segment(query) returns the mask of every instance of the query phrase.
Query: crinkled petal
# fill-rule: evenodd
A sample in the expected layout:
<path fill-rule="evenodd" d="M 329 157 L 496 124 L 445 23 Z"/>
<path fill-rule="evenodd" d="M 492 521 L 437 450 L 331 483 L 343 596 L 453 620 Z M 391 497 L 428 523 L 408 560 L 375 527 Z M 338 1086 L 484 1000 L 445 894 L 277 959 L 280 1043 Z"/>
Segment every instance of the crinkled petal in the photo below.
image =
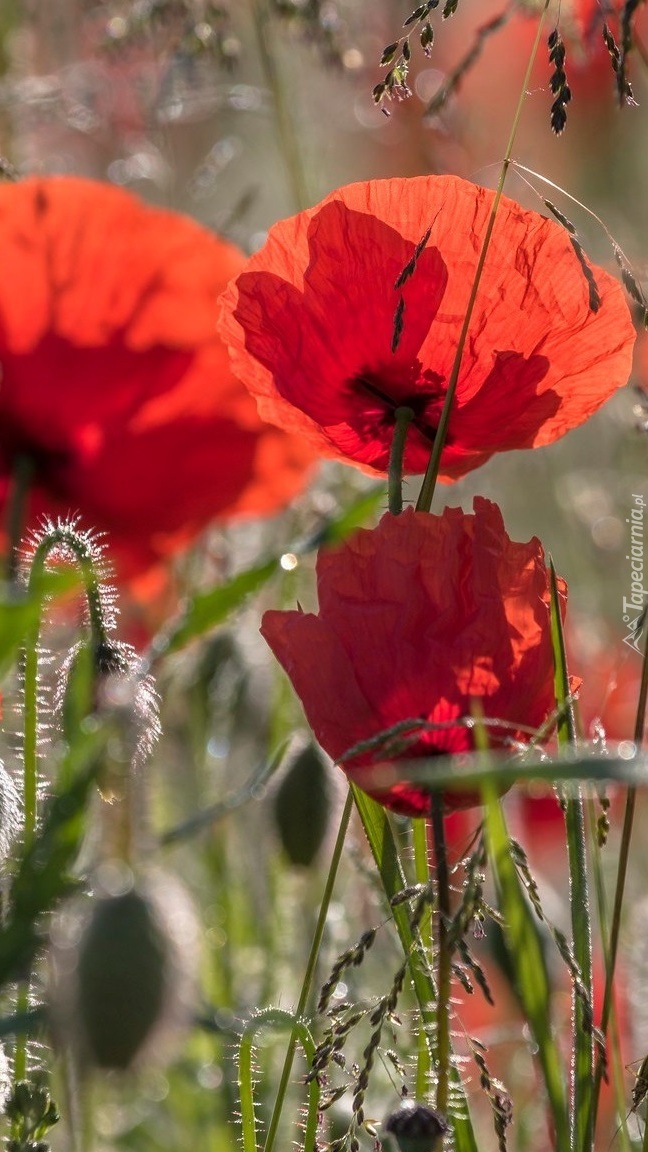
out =
<path fill-rule="evenodd" d="M 385 471 L 393 435 L 395 407 L 406 402 L 416 412 L 405 452 L 405 472 L 425 471 L 454 361 L 495 193 L 451 176 L 371 181 L 342 188 L 314 208 L 271 228 L 267 242 L 222 296 L 219 324 L 235 370 L 257 398 L 262 416 L 301 433 L 322 451 L 370 470 Z M 441 470 L 444 479 L 456 479 L 498 451 L 548 444 L 592 415 L 628 379 L 635 332 L 620 284 L 601 268 L 590 268 L 600 296 L 600 308 L 591 310 L 589 282 L 564 228 L 501 197 L 464 350 Z M 401 296 L 404 306 L 400 339 L 394 346 L 395 318 Z M 409 262 L 413 274 L 396 289 L 397 278 Z M 425 248 L 415 254 L 429 229 Z"/>

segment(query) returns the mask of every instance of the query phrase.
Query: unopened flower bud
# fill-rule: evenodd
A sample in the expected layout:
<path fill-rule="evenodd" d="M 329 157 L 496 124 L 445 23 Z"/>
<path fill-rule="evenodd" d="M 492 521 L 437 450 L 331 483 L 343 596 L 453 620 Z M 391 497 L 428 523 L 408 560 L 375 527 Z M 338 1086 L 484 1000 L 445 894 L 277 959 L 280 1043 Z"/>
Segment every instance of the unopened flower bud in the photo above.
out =
<path fill-rule="evenodd" d="M 275 796 L 274 811 L 275 820 L 282 846 L 291 864 L 304 867 L 311 865 L 322 845 L 328 829 L 331 807 L 331 788 L 324 758 L 315 745 L 309 743 L 296 757 L 286 772 Z"/>
<path fill-rule="evenodd" d="M 385 1130 L 393 1137 L 400 1152 L 436 1152 L 441 1148 L 443 1139 L 448 1130 L 447 1122 L 440 1113 L 413 1100 L 405 1099 L 397 1110 L 390 1114 L 384 1123 Z"/>
<path fill-rule="evenodd" d="M 167 877 L 137 882 L 121 891 L 99 896 L 82 915 L 74 911 L 53 930 L 54 994 L 51 1005 L 56 1033 L 76 1050 L 82 1064 L 123 1071 L 154 1053 L 158 1059 L 169 1047 L 169 1040 L 189 1021 L 193 984 L 193 960 L 197 952 L 194 918 L 185 895 L 176 883 Z M 123 877 L 124 868 L 113 871 Z"/>
<path fill-rule="evenodd" d="M 74 730 L 82 718 L 78 706 L 79 685 L 92 685 L 92 697 L 87 700 L 85 711 L 109 712 L 119 718 L 124 742 L 123 758 L 138 767 L 150 753 L 160 735 L 158 699 L 152 677 L 142 673 L 140 658 L 130 645 L 106 637 L 103 642 L 96 646 L 80 643 L 72 649 L 62 668 L 55 699 L 55 710 L 62 718 L 64 730 L 70 727 Z"/>

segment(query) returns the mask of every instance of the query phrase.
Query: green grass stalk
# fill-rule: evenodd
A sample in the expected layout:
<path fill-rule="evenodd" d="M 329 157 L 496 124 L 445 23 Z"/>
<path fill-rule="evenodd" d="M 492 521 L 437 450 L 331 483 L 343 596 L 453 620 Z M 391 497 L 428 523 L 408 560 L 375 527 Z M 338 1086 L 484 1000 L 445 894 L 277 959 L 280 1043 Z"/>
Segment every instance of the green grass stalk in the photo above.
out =
<path fill-rule="evenodd" d="M 429 824 L 426 818 L 413 820 L 413 838 L 415 877 L 418 884 L 428 885 L 430 877 L 430 868 L 428 838 Z M 429 1043 L 424 1028 L 420 1028 L 418 1036 L 416 1082 L 416 1099 L 426 1100 L 430 1089 L 432 1065 Z M 433 936 L 431 911 L 427 908 L 419 926 L 419 931 L 423 948 L 432 956 Z"/>
<path fill-rule="evenodd" d="M 432 825 L 435 853 L 436 882 L 438 906 L 437 925 L 437 1020 L 435 1061 L 436 1079 L 436 1109 L 444 1115 L 447 1111 L 451 1055 L 450 1024 L 451 959 L 448 943 L 447 925 L 451 914 L 449 875 L 445 834 L 442 793 L 435 792 L 432 799 Z"/>
<path fill-rule="evenodd" d="M 512 156 L 513 149 L 539 45 L 546 12 L 551 0 L 545 0 L 516 108 L 506 148 L 499 179 L 490 213 L 460 334 L 456 353 L 448 383 L 446 395 L 430 458 L 419 495 L 416 507 L 418 511 L 430 511 L 440 466 L 441 458 L 448 432 L 450 418 L 456 391 L 464 349 L 495 223 L 496 216 Z"/>
<path fill-rule="evenodd" d="M 353 805 L 353 795 L 350 789 L 347 795 L 331 860 L 314 935 L 298 1002 L 294 1015 L 295 1023 L 291 1033 L 286 1053 L 278 1090 L 264 1146 L 264 1152 L 273 1152 L 282 1111 L 288 1087 L 296 1047 L 299 1037 L 299 1024 L 306 1009 L 321 945 L 326 920 L 348 829 Z"/>
<path fill-rule="evenodd" d="M 606 960 L 606 976 L 600 1027 L 603 1036 L 607 1035 L 613 1000 L 613 988 L 629 856 L 633 829 L 637 792 L 636 786 L 632 785 L 628 787 L 620 845 L 609 943 Z M 646 715 L 646 706 L 648 695 L 648 641 L 644 649 L 641 683 L 635 724 L 634 741 L 637 748 L 642 747 Z M 600 1057 L 596 1063 L 594 1082 L 594 1093 L 593 1110 L 596 1118 L 604 1067 Z"/>
<path fill-rule="evenodd" d="M 273 101 L 280 147 L 283 156 L 295 210 L 300 211 L 309 206 L 310 201 L 305 170 L 301 156 L 293 117 L 288 106 L 280 72 L 273 49 L 273 42 L 271 22 L 267 3 L 263 0 L 252 0 L 251 6 L 259 56 L 265 79 Z"/>

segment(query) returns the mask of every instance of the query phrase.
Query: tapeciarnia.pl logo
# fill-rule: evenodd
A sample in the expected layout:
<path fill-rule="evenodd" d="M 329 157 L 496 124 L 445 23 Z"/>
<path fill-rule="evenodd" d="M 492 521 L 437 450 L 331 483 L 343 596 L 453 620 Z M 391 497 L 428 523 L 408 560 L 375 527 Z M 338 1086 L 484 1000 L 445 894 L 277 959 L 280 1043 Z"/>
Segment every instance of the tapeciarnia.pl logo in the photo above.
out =
<path fill-rule="evenodd" d="M 633 506 L 630 510 L 630 516 L 625 520 L 630 527 L 630 550 L 626 557 L 630 564 L 630 596 L 623 596 L 623 621 L 628 631 L 623 642 L 642 655 L 639 643 L 645 624 L 647 590 L 644 587 L 644 518 L 646 505 L 643 495 L 632 494 Z"/>

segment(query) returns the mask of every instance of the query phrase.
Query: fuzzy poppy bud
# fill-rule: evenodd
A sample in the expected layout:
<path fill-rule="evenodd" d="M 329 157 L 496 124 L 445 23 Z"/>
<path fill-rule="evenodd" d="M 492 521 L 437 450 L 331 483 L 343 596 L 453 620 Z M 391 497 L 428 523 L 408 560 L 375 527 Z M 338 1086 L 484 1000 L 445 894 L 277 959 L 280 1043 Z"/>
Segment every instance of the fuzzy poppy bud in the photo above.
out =
<path fill-rule="evenodd" d="M 62 668 L 55 696 L 55 711 L 61 718 L 66 732 L 74 729 L 88 711 L 109 712 L 121 717 L 124 736 L 124 758 L 138 767 L 150 753 L 160 734 L 158 700 L 152 676 L 142 673 L 140 658 L 131 646 L 106 636 L 100 644 L 77 644 L 70 652 Z"/>
<path fill-rule="evenodd" d="M 413 1100 L 404 1100 L 399 1109 L 389 1115 L 385 1122 L 385 1130 L 393 1137 L 400 1152 L 437 1152 L 448 1129 L 447 1121 L 440 1113 Z"/>
<path fill-rule="evenodd" d="M 306 867 L 311 865 L 322 845 L 328 827 L 331 807 L 329 783 L 327 769 L 321 754 L 313 744 L 309 744 L 296 757 L 283 779 L 275 797 L 274 815 L 282 846 L 291 864 Z"/>
<path fill-rule="evenodd" d="M 191 960 L 196 953 L 193 917 L 185 897 L 174 882 L 167 879 L 134 883 L 123 891 L 98 897 L 84 914 L 72 911 L 53 937 L 54 995 L 52 999 L 55 1031 L 76 1049 L 83 1064 L 122 1071 L 144 1060 L 154 1049 L 157 1056 L 167 1037 L 186 1022 L 190 1010 Z M 115 866 L 115 875 L 124 875 L 123 866 Z"/>

